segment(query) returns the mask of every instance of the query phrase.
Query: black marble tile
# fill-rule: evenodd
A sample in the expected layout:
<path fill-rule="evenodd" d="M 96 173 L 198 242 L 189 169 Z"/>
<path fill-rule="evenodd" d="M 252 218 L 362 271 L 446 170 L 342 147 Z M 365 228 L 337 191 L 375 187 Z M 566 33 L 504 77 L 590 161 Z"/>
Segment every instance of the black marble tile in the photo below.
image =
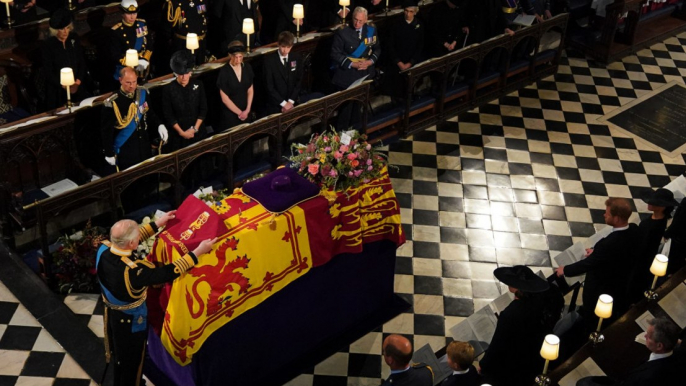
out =
<path fill-rule="evenodd" d="M 434 143 L 436 142 L 436 131 L 424 130 L 413 134 L 413 141 L 420 141 Z"/>
<path fill-rule="evenodd" d="M 567 126 L 565 122 L 546 120 L 544 121 L 547 132 L 548 131 L 553 131 L 566 133 L 567 131 Z"/>
<path fill-rule="evenodd" d="M 401 208 L 411 209 L 412 207 L 412 194 L 408 193 L 400 193 L 396 192 L 396 197 L 399 203 Z"/>
<path fill-rule="evenodd" d="M 591 217 L 594 224 L 605 224 L 605 221 L 604 216 L 605 210 L 603 209 L 590 209 Z"/>
<path fill-rule="evenodd" d="M 541 205 L 541 209 L 543 218 L 546 219 L 555 220 L 566 221 L 566 214 L 563 206 Z"/>
<path fill-rule="evenodd" d="M 488 200 L 488 190 L 486 186 L 472 185 L 463 185 L 464 198 L 473 199 L 481 199 Z"/>
<path fill-rule="evenodd" d="M 381 375 L 381 361 L 378 355 L 361 354 L 355 353 L 350 353 L 348 356 L 348 375 L 358 377 L 379 378 Z"/>
<path fill-rule="evenodd" d="M 523 118 L 519 117 L 507 116 L 501 116 L 501 119 L 503 126 L 518 127 L 524 127 L 524 122 Z"/>
<path fill-rule="evenodd" d="M 531 154 L 530 152 L 530 157 L 532 164 L 537 164 L 552 165 L 554 164 L 553 159 L 551 154 L 540 153 L 532 152 Z"/>
<path fill-rule="evenodd" d="M 12 318 L 15 312 L 18 307 L 19 303 L 9 302 L 0 301 L 0 324 L 8 324 Z"/>
<path fill-rule="evenodd" d="M 411 166 L 403 165 L 396 165 L 393 167 L 389 167 L 389 175 L 391 178 L 412 179 L 412 168 Z"/>
<path fill-rule="evenodd" d="M 403 232 L 405 236 L 408 241 L 412 240 L 412 224 L 403 224 L 405 223 L 401 224 L 403 231 Z"/>
<path fill-rule="evenodd" d="M 579 169 L 596 170 L 601 170 L 600 165 L 597 159 L 596 158 L 584 157 L 575 157 L 576 162 Z"/>
<path fill-rule="evenodd" d="M 514 198 L 512 189 L 507 187 L 496 187 L 488 186 L 488 192 L 490 200 L 492 201 L 513 202 L 513 198 Z"/>
<path fill-rule="evenodd" d="M 532 166 L 529 164 L 517 163 L 510 163 L 509 166 L 509 170 L 511 175 L 533 175 L 533 173 Z"/>
<path fill-rule="evenodd" d="M 651 186 L 652 187 L 657 188 L 662 187 L 670 183 L 671 179 L 667 176 L 648 175 L 648 179 Z"/>
<path fill-rule="evenodd" d="M 632 161 L 626 161 L 622 160 L 624 161 L 620 161 L 622 168 L 622 170 L 626 173 L 635 173 L 646 174 L 645 169 L 642 162 Z M 645 161 L 644 159 L 644 162 L 654 162 L 652 161 Z"/>
<path fill-rule="evenodd" d="M 21 375 L 23 376 L 46 377 L 55 377 L 57 374 L 65 356 L 65 353 L 43 352 L 32 351 L 29 355 L 24 365 Z"/>
<path fill-rule="evenodd" d="M 604 182 L 607 184 L 627 185 L 626 177 L 625 177 L 624 173 L 619 172 L 603 171 L 602 173 Z"/>
<path fill-rule="evenodd" d="M 18 381 L 18 376 L 14 376 L 0 375 L 0 386 L 15 386 L 17 379 Z"/>
<path fill-rule="evenodd" d="M 463 269 L 464 262 L 453 260 L 442 260 L 442 277 L 452 278 L 471 279 L 471 271 Z"/>
<path fill-rule="evenodd" d="M 550 250 L 563 251 L 573 245 L 572 237 L 567 236 L 547 235 L 548 244 Z"/>
<path fill-rule="evenodd" d="M 467 134 L 459 134 L 459 141 L 461 145 L 471 146 L 478 147 L 483 147 L 483 140 L 481 135 Z"/>
<path fill-rule="evenodd" d="M 389 150 L 395 152 L 412 153 L 413 149 L 413 142 L 409 140 L 403 140 L 401 141 L 400 141 L 389 144 Z"/>
<path fill-rule="evenodd" d="M 471 171 L 485 171 L 485 160 L 475 159 L 466 158 L 461 160 L 462 166 L 462 170 Z"/>
<path fill-rule="evenodd" d="M 633 89 L 620 88 L 616 88 L 617 95 L 620 97 L 629 98 L 635 98 L 638 96 L 637 95 Z"/>
<path fill-rule="evenodd" d="M 665 164 L 666 169 L 670 176 L 678 176 L 684 174 L 685 171 L 686 173 L 686 166 L 683 165 Z"/>
<path fill-rule="evenodd" d="M 412 259 L 411 257 L 398 256 L 396 257 L 395 270 L 395 274 L 412 275 L 413 271 Z"/>
<path fill-rule="evenodd" d="M 592 140 L 590 135 L 582 134 L 569 134 L 571 143 L 573 144 L 580 145 L 586 145 L 591 146 L 593 145 Z"/>
<path fill-rule="evenodd" d="M 25 350 L 23 351 L 31 350 L 41 330 L 41 327 L 20 326 L 8 325 L 0 341 L 0 349 L 11 350 Z"/>
<path fill-rule="evenodd" d="M 428 276 L 414 275 L 414 294 L 431 295 L 442 295 L 443 291 L 442 283 L 442 279 L 439 277 Z"/>
<path fill-rule="evenodd" d="M 592 135 L 605 136 L 611 136 L 611 133 L 608 127 L 604 125 L 592 124 L 588 124 L 589 133 Z"/>
<path fill-rule="evenodd" d="M 439 226 L 439 216 L 437 211 L 415 209 L 412 211 L 413 215 L 413 224 L 418 225 L 428 225 Z"/>
<path fill-rule="evenodd" d="M 408 304 L 411 306 L 407 309 L 403 311 L 406 313 L 414 313 L 414 295 L 409 293 L 397 293 L 395 294 Z M 382 332 L 384 326 L 380 326 L 375 332 Z"/>
<path fill-rule="evenodd" d="M 436 153 L 437 155 L 448 156 L 453 156 L 457 157 L 461 155 L 460 154 L 459 145 L 455 144 L 441 143 L 436 143 Z"/>
<path fill-rule="evenodd" d="M 560 111 L 562 110 L 562 106 L 560 101 L 541 99 L 540 100 L 541 108 L 544 109 L 551 110 Z"/>
<path fill-rule="evenodd" d="M 543 112 L 541 109 L 535 108 L 522 107 L 521 109 L 522 111 L 522 115 L 524 118 L 543 119 L 544 119 Z M 520 97 L 521 95 L 522 89 L 521 91 L 520 89 Z M 533 97 L 538 99 L 538 95 L 537 97 Z M 538 94 L 537 91 L 536 94 Z"/>
<path fill-rule="evenodd" d="M 554 154 L 569 155 L 574 155 L 574 153 L 572 145 L 568 144 L 556 143 L 552 143 L 550 144 L 551 148 L 551 152 Z"/>
<path fill-rule="evenodd" d="M 614 143 L 616 148 L 629 149 L 636 149 L 636 145 L 635 144 L 633 138 L 626 138 L 612 137 Z"/>
<path fill-rule="evenodd" d="M 559 179 L 580 181 L 581 179 L 579 172 L 577 168 L 561 167 L 556 167 L 557 174 L 558 174 Z"/>
<path fill-rule="evenodd" d="M 440 241 L 443 243 L 461 244 L 466 245 L 467 243 L 466 231 L 464 229 L 445 227 L 440 227 Z"/>
<path fill-rule="evenodd" d="M 621 103 L 618 97 L 610 96 L 599 95 L 598 97 L 602 106 L 621 106 Z"/>
<path fill-rule="evenodd" d="M 595 147 L 595 150 L 597 158 L 614 159 L 618 160 L 619 158 L 616 149 L 607 147 Z M 581 169 L 581 165 L 577 165 L 580 167 Z M 577 164 L 578 162 L 578 157 L 577 159 Z"/>
<path fill-rule="evenodd" d="M 663 162 L 662 158 L 659 152 L 653 151 L 639 150 L 639 155 L 642 161 L 644 162 L 661 163 Z M 622 165 L 625 162 L 629 162 L 627 161 L 622 161 Z M 624 171 L 628 172 L 626 169 Z"/>
<path fill-rule="evenodd" d="M 433 196 L 437 196 L 438 194 L 437 184 L 435 182 L 415 180 L 413 182 L 413 193 L 416 194 Z"/>
<path fill-rule="evenodd" d="M 560 192 L 559 182 L 555 179 L 539 177 L 535 178 L 536 189 L 539 190 L 554 192 Z"/>
<path fill-rule="evenodd" d="M 437 174 L 438 182 L 451 183 L 462 183 L 462 176 L 461 171 L 449 170 L 439 169 Z"/>
<path fill-rule="evenodd" d="M 461 298 L 447 297 L 444 296 L 444 311 L 446 316 L 453 316 L 468 317 L 474 313 L 474 304 L 472 299 L 465 298 Z"/>
<path fill-rule="evenodd" d="M 422 154 L 412 154 L 412 165 L 417 167 L 432 168 L 437 168 L 437 163 L 436 156 L 432 155 Z"/>
<path fill-rule="evenodd" d="M 582 107 L 584 115 L 585 114 L 589 114 L 600 115 L 600 116 L 604 115 L 604 112 L 601 105 L 594 104 L 582 103 Z M 606 79 L 611 82 L 611 79 Z"/>
<path fill-rule="evenodd" d="M 440 247 L 438 243 L 434 242 L 413 241 L 413 256 L 416 257 L 437 259 L 440 258 Z"/>
<path fill-rule="evenodd" d="M 511 187 L 511 183 L 510 176 L 501 174 L 488 173 L 486 174 L 487 184 L 490 187 Z"/>
<path fill-rule="evenodd" d="M 589 182 L 583 181 L 582 184 L 583 189 L 586 195 L 608 196 L 607 195 L 607 190 L 604 184 L 602 183 Z"/>
<path fill-rule="evenodd" d="M 537 203 L 538 201 L 536 191 L 532 190 L 514 189 L 513 190 L 516 202 L 525 203 Z"/>
<path fill-rule="evenodd" d="M 506 150 L 502 149 L 484 148 L 484 158 L 486 159 L 502 161 L 507 161 L 507 155 Z"/>
<path fill-rule="evenodd" d="M 586 199 L 583 194 L 569 193 L 563 193 L 564 201 L 565 201 L 565 205 L 571 207 L 575 207 L 588 208 L 588 204 Z"/>
<path fill-rule="evenodd" d="M 595 232 L 593 225 L 589 223 L 575 222 L 569 222 L 569 226 L 571 231 L 571 235 L 574 237 L 588 237 L 592 236 Z"/>
<path fill-rule="evenodd" d="M 489 247 L 485 247 L 469 246 L 469 260 L 473 262 L 485 262 L 496 263 L 496 257 L 495 248 Z"/>
<path fill-rule="evenodd" d="M 464 212 L 463 198 L 453 197 L 439 197 L 439 211 L 463 212 Z"/>
<path fill-rule="evenodd" d="M 527 140 L 512 138 L 505 138 L 506 149 L 515 150 L 528 151 L 529 149 Z"/>
<path fill-rule="evenodd" d="M 545 234 L 544 230 L 543 225 L 541 220 L 535 220 L 523 218 L 518 218 L 520 232 L 527 234 Z"/>
<path fill-rule="evenodd" d="M 579 93 L 595 95 L 599 94 L 598 93 L 596 87 L 592 85 L 588 85 L 578 84 L 576 86 Z"/>
<path fill-rule="evenodd" d="M 564 101 L 576 102 L 580 102 L 580 98 L 578 93 L 558 91 L 558 95 L 559 95 L 561 100 Z"/>

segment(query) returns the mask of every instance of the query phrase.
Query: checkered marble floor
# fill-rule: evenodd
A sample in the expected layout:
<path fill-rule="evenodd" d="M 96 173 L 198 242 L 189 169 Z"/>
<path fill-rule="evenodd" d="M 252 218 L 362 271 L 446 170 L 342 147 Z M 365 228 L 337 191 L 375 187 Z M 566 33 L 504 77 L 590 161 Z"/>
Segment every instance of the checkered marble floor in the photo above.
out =
<path fill-rule="evenodd" d="M 555 266 L 552 257 L 577 241 L 585 239 L 603 224 L 604 200 L 609 196 L 632 198 L 636 209 L 633 222 L 647 215 L 647 206 L 638 197 L 643 189 L 661 187 L 686 170 L 686 155 L 667 156 L 620 130 L 598 123 L 597 119 L 673 81 L 683 83 L 686 78 L 686 34 L 682 34 L 605 67 L 571 52 L 564 56 L 558 74 L 387 147 L 394 187 L 402 208 L 402 218 L 408 241 L 398 250 L 395 291 L 411 304 L 412 308 L 290 381 L 289 386 L 377 385 L 390 373 L 381 356 L 381 340 L 390 333 L 406 334 L 417 348 L 428 343 L 437 351 L 451 340 L 449 329 L 499 295 L 503 290 L 491 273 L 500 265 L 526 264 L 549 275 Z M 34 319 L 29 325 L 14 322 L 13 313 L 31 319 L 18 303 L 12 301 L 3 285 L 0 289 L 0 355 L 11 360 L 0 360 L 0 385 L 43 385 L 26 376 L 57 377 L 52 384 L 47 377 L 38 379 L 48 385 L 88 384 L 88 380 L 65 380 L 62 367 L 76 368 Z M 97 336 L 102 337 L 102 305 L 97 296 L 68 296 L 65 302 Z M 34 355 L 56 364 L 51 373 L 34 373 Z"/>

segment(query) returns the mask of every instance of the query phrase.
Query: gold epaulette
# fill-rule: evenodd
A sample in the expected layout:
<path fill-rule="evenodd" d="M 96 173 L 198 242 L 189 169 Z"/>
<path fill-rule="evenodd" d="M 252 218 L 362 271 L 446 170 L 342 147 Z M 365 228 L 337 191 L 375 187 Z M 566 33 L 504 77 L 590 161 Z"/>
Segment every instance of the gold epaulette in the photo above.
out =
<path fill-rule="evenodd" d="M 146 50 L 139 54 L 139 56 L 148 61 L 150 61 L 151 55 L 152 55 L 152 51 L 148 50 Z"/>
<path fill-rule="evenodd" d="M 101 243 L 106 246 L 109 247 L 111 247 L 111 242 L 108 240 L 103 240 Z"/>
<path fill-rule="evenodd" d="M 192 258 L 189 254 L 185 254 L 184 256 L 179 259 L 175 260 L 172 264 L 175 266 L 174 271 L 176 273 L 180 275 L 186 272 L 195 265 L 195 263 Z"/>
<path fill-rule="evenodd" d="M 122 22 L 120 22 L 118 23 L 114 25 L 113 25 L 111 29 L 114 30 L 118 29 L 122 26 Z"/>
<path fill-rule="evenodd" d="M 126 256 L 122 256 L 120 259 L 122 262 L 126 264 L 129 268 L 133 269 L 138 267 L 136 263 L 127 257 Z"/>
<path fill-rule="evenodd" d="M 138 18 L 135 20 L 143 23 L 146 23 L 145 19 L 139 18 Z"/>
<path fill-rule="evenodd" d="M 109 97 L 103 102 L 106 107 L 112 108 L 114 100 L 118 97 L 118 93 L 115 93 Z"/>

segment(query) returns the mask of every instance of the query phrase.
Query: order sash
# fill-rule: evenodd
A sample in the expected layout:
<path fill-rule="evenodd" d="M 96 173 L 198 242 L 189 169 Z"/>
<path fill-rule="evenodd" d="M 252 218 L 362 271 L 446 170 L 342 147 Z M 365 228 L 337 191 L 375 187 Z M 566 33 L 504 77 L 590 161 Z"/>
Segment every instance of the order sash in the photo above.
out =
<path fill-rule="evenodd" d="M 145 331 L 147 327 L 147 305 L 144 301 L 140 306 L 126 310 L 121 310 L 119 311 L 132 316 L 132 321 L 131 325 L 133 333 L 138 332 Z M 118 306 L 125 306 L 129 304 L 118 299 L 100 282 L 100 286 L 105 297 L 111 303 Z M 102 245 L 98 251 L 96 259 L 96 273 L 102 253 L 110 248 L 106 245 Z"/>
<path fill-rule="evenodd" d="M 115 154 L 119 154 L 119 151 L 121 147 L 130 137 L 136 129 L 138 124 L 140 121 L 143 114 L 141 111 L 142 107 L 145 103 L 146 96 L 147 94 L 145 89 L 140 89 L 140 94 L 137 108 L 136 117 L 130 121 L 128 125 L 120 130 L 119 133 L 114 140 L 114 144 L 113 146 Z M 113 106 L 114 109 L 119 107 Z"/>
<path fill-rule="evenodd" d="M 362 55 L 366 52 L 369 47 L 364 41 L 372 41 L 374 36 L 375 28 L 368 25 L 367 28 L 367 35 L 365 40 L 362 40 L 356 50 L 350 55 L 349 60 L 356 61 L 353 59 L 360 59 Z"/>

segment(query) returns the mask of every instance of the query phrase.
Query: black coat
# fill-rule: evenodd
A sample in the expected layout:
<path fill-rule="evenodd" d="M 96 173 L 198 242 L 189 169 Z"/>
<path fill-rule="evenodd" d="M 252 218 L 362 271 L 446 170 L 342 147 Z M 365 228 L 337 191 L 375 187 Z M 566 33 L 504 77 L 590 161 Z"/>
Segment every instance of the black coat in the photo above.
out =
<path fill-rule="evenodd" d="M 443 386 L 478 386 L 482 385 L 481 378 L 480 374 L 473 365 L 470 365 L 469 370 L 466 374 L 461 374 L 451 375 L 444 380 L 440 385 Z"/>
<path fill-rule="evenodd" d="M 613 297 L 613 319 L 619 317 L 627 310 L 629 305 L 628 294 L 628 282 L 637 260 L 637 255 L 640 250 L 639 244 L 640 236 L 637 224 L 630 224 L 627 230 L 613 232 L 596 244 L 594 250 L 588 257 L 568 266 L 564 267 L 564 275 L 569 276 L 577 276 L 586 273 L 583 293 L 584 315 L 588 326 L 593 326 L 598 320 L 594 313 L 595 306 L 601 294 L 607 294 Z"/>
<path fill-rule="evenodd" d="M 169 144 L 164 148 L 165 152 L 171 152 L 197 142 L 205 138 L 206 134 L 204 122 L 208 110 L 205 91 L 202 81 L 192 78 L 187 86 L 183 87 L 176 80 L 163 87 L 163 118 L 169 134 Z M 175 123 L 179 125 L 181 129 L 185 131 L 194 126 L 198 119 L 203 120 L 203 124 L 199 127 L 199 131 L 190 139 L 186 139 L 180 136 L 174 128 Z"/>
<path fill-rule="evenodd" d="M 304 63 L 300 55 L 295 53 L 289 53 L 286 65 L 281 62 L 277 52 L 265 59 L 264 64 L 265 83 L 268 95 L 268 99 L 266 109 L 267 114 L 277 113 L 281 111 L 281 102 L 290 100 L 297 102 L 301 87 Z"/>
<path fill-rule="evenodd" d="M 363 39 L 358 39 L 358 33 L 351 25 L 337 31 L 335 35 L 331 51 L 331 59 L 336 67 L 332 82 L 336 86 L 343 89 L 349 86 L 358 79 L 369 74 L 368 80 L 372 78 L 376 75 L 375 64 L 364 70 L 359 70 L 350 67 L 352 62 L 350 57 L 362 42 L 367 42 L 367 47 L 360 58 L 372 60 L 376 64 L 378 61 L 381 53 L 381 49 L 378 38 L 377 29 L 369 25 L 363 25 L 361 33 Z M 368 30 L 374 28 L 370 39 Z"/>
<path fill-rule="evenodd" d="M 643 220 L 639 225 L 639 230 L 641 238 L 640 246 L 641 250 L 637 257 L 637 261 L 632 274 L 632 278 L 629 283 L 629 294 L 631 303 L 643 299 L 643 292 L 649 289 L 652 282 L 653 276 L 649 270 L 656 254 L 665 231 L 668 219 L 666 218 L 655 220 L 650 217 Z"/>
<path fill-rule="evenodd" d="M 465 6 L 453 0 L 454 7 L 450 7 L 447 2 L 443 2 L 436 4 L 429 15 L 428 31 L 430 45 L 428 48 L 432 57 L 442 56 L 449 52 L 443 45 L 447 43 L 457 42 L 455 50 L 462 48 L 464 40 L 464 35 L 461 28 L 468 26 L 468 21 Z"/>
<path fill-rule="evenodd" d="M 86 91 L 87 75 L 87 70 L 82 48 L 79 43 L 79 38 L 75 33 L 71 33 L 64 44 L 55 37 L 51 37 L 45 40 L 43 44 L 42 51 L 43 71 L 46 78 L 46 91 L 45 95 L 46 105 L 46 109 L 50 110 L 64 105 L 67 99 L 65 89 L 60 82 L 60 70 L 65 67 L 72 68 L 75 80 L 80 80 L 81 84 L 78 88 L 77 93 L 71 95 L 73 103 L 88 96 Z"/>
<path fill-rule="evenodd" d="M 528 386 L 532 384 L 535 377 L 541 370 L 544 362 L 539 354 L 540 348 L 545 336 L 551 330 L 544 324 L 543 305 L 539 297 L 528 297 L 521 299 L 516 299 L 501 313 L 490 345 L 480 363 L 482 374 L 495 386 Z"/>
<path fill-rule="evenodd" d="M 628 373 L 625 380 L 619 386 L 644 386 L 649 385 L 672 386 L 679 386 L 683 385 L 686 379 L 686 373 L 685 369 L 686 363 L 683 356 L 676 353 L 668 357 L 646 362 Z"/>
<path fill-rule="evenodd" d="M 419 363 L 413 365 L 406 371 L 400 373 L 392 374 L 380 385 L 382 386 L 433 386 L 433 372 L 429 366 L 423 363 Z"/>
<path fill-rule="evenodd" d="M 220 19 L 223 33 L 222 46 L 222 50 L 226 51 L 228 43 L 234 40 L 239 40 L 245 43 L 245 36 L 242 32 L 243 19 L 248 18 L 253 18 L 255 29 L 255 34 L 251 35 L 251 45 L 254 45 L 253 40 L 258 33 L 259 29 L 257 14 L 258 4 L 252 0 L 243 0 L 242 5 L 240 0 L 219 0 L 215 2 L 215 14 Z M 249 9 L 248 2 L 251 2 Z"/>
<path fill-rule="evenodd" d="M 398 62 L 415 64 L 421 62 L 423 57 L 425 23 L 421 20 L 415 17 L 411 23 L 407 23 L 404 18 L 400 19 L 393 25 L 390 36 L 390 41 L 388 45 L 389 49 L 390 65 L 397 67 Z"/>

